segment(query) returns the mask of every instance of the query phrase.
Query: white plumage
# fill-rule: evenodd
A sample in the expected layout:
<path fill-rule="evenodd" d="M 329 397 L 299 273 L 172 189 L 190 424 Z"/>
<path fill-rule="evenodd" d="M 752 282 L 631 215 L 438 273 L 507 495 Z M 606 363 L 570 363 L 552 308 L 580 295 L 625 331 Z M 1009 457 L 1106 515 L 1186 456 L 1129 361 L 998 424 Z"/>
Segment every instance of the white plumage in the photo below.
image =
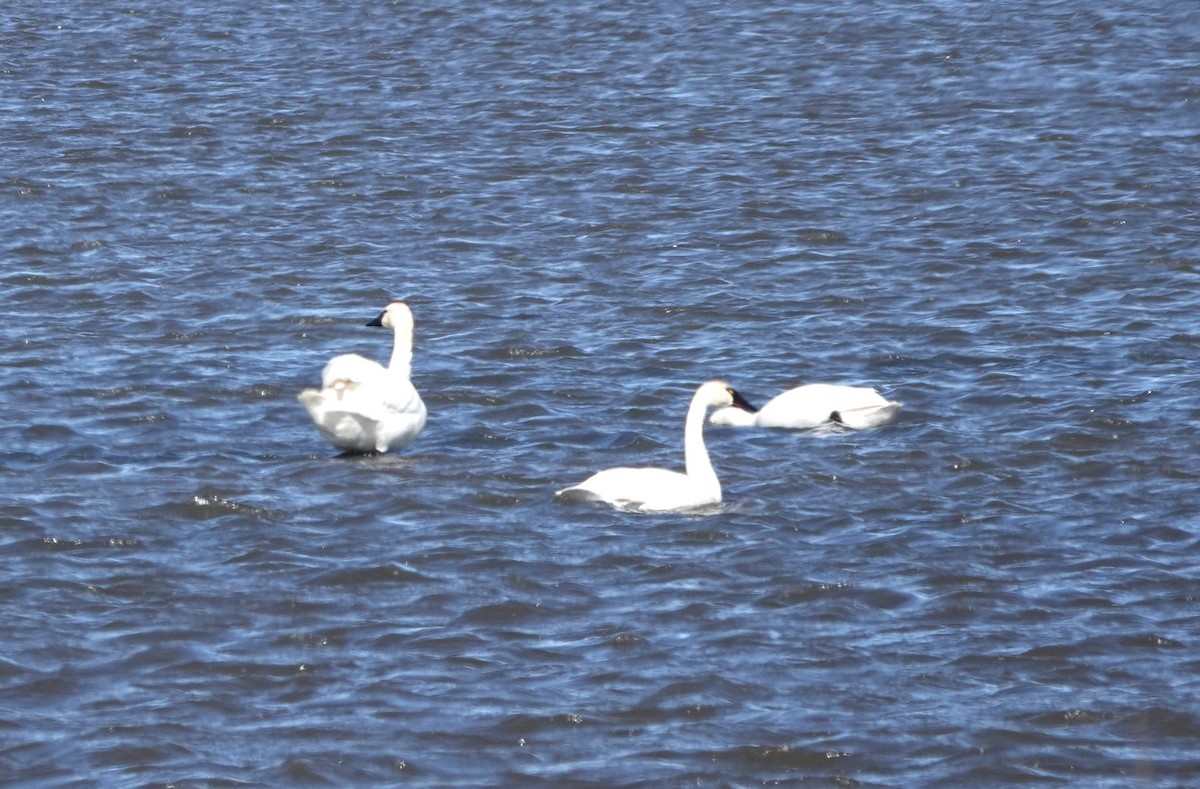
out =
<path fill-rule="evenodd" d="M 394 337 L 393 351 L 387 367 L 357 354 L 338 355 L 329 361 L 322 372 L 322 389 L 306 389 L 298 396 L 322 436 L 338 449 L 349 452 L 383 452 L 404 447 L 417 438 L 426 423 L 426 407 L 410 380 L 413 336 L 413 318 L 410 308 L 402 302 L 393 302 L 376 318 L 366 325 L 392 328 Z"/>
<path fill-rule="evenodd" d="M 792 429 L 814 428 L 831 422 L 857 429 L 876 427 L 893 419 L 902 404 L 889 401 L 872 388 L 820 383 L 800 386 L 782 393 L 769 401 L 759 409 L 722 408 L 712 413 L 710 422 L 717 425 L 746 426 Z"/>
<path fill-rule="evenodd" d="M 600 471 L 577 485 L 558 491 L 556 495 L 568 499 L 602 501 L 620 508 L 641 511 L 661 511 L 687 509 L 718 503 L 722 500 L 721 488 L 703 440 L 704 418 L 709 407 L 750 408 L 737 392 L 721 381 L 709 381 L 698 388 L 691 401 L 685 421 L 685 473 L 665 469 L 619 467 Z"/>

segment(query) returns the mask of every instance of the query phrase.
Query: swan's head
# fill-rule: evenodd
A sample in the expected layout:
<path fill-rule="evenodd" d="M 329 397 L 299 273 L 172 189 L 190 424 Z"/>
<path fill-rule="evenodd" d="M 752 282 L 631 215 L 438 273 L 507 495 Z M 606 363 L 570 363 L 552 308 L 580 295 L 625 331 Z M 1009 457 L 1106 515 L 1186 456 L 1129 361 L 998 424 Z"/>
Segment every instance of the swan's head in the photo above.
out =
<path fill-rule="evenodd" d="M 365 325 L 370 326 L 379 326 L 392 329 L 411 332 L 413 327 L 413 318 L 410 308 L 403 302 L 396 301 L 391 303 L 373 320 Z"/>
<path fill-rule="evenodd" d="M 730 407 L 753 414 L 758 410 L 748 402 L 735 390 L 722 380 L 706 382 L 698 391 L 699 399 L 703 399 L 709 407 L 717 408 Z"/>
<path fill-rule="evenodd" d="M 717 425 L 740 426 L 755 425 L 757 409 L 747 401 L 735 390 L 722 381 L 713 381 L 706 384 L 701 389 L 702 393 L 706 387 L 711 387 L 709 398 L 707 402 L 709 406 L 716 409 L 710 414 L 709 423 Z"/>

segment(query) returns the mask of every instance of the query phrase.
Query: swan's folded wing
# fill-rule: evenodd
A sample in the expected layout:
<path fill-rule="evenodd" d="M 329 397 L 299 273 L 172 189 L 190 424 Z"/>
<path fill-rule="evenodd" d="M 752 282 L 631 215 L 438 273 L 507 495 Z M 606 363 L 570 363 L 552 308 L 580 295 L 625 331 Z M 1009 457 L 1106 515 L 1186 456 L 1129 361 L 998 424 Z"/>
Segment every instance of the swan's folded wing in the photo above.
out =
<path fill-rule="evenodd" d="M 851 412 L 867 414 L 893 405 L 872 388 L 834 384 L 818 383 L 800 386 L 780 394 L 764 405 L 760 411 L 757 422 L 760 426 L 787 429 L 807 429 L 817 427 L 840 419 L 834 414 L 844 417 Z M 847 420 L 847 426 L 858 427 L 858 423 L 852 424 Z M 879 423 L 885 422 L 889 417 L 884 415 Z M 850 417 L 851 421 L 857 422 L 854 417 Z"/>
<path fill-rule="evenodd" d="M 885 424 L 893 419 L 901 407 L 900 403 L 893 402 L 883 406 L 870 406 L 834 411 L 834 421 L 852 429 L 868 429 Z"/>
<path fill-rule="evenodd" d="M 384 374 L 367 378 L 352 386 L 337 386 L 324 390 L 327 397 L 338 399 L 337 407 L 343 410 L 353 412 L 367 419 L 383 421 L 399 415 L 425 413 L 425 407 L 418 393 L 408 380 Z"/>
<path fill-rule="evenodd" d="M 390 381 L 382 390 L 380 400 L 383 407 L 392 414 L 424 414 L 425 406 L 413 384 L 407 379 Z"/>
<path fill-rule="evenodd" d="M 423 429 L 426 421 L 426 412 L 422 403 L 420 408 L 412 411 L 398 412 L 389 412 L 385 418 L 377 422 L 376 433 L 376 449 L 381 452 L 406 446 L 416 439 Z"/>
<path fill-rule="evenodd" d="M 616 467 L 598 472 L 577 485 L 557 491 L 557 495 L 567 500 L 584 501 L 601 501 L 626 509 L 645 511 L 663 511 L 702 506 L 720 501 L 719 494 L 715 497 L 700 489 L 696 482 L 685 474 L 661 468 Z"/>
<path fill-rule="evenodd" d="M 377 362 L 357 354 L 344 354 L 334 357 L 327 363 L 322 372 L 322 387 L 326 389 L 335 388 L 354 388 L 377 379 L 386 373 L 386 369 Z"/>

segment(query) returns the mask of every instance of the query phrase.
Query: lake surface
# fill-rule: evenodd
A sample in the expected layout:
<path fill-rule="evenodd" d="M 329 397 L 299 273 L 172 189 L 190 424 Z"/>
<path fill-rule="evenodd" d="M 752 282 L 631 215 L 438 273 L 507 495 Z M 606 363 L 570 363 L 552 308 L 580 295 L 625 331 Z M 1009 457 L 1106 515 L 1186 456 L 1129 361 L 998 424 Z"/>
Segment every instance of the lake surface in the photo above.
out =
<path fill-rule="evenodd" d="M 412 786 L 416 787 L 1195 786 L 1200 780 L 1200 20 L 1192 1 L 1040 2 L 469 2 L 438 9 L 417 2 L 92 2 L 74 9 L 17 0 L 0 12 L 3 421 L 0 425 L 0 615 L 0 783 L 14 787 Z M 720 376 L 757 404 L 801 382 L 871 385 L 905 405 L 894 423 L 862 432 L 708 429 L 725 503 L 700 513 L 644 515 L 554 500 L 553 492 L 609 465 L 682 466 L 682 416 L 696 386 Z M 363 326 L 392 298 L 409 302 L 417 320 L 414 380 L 430 411 L 418 442 L 388 456 L 341 457 L 319 437 L 296 398 L 337 352 L 387 359 L 389 334 Z"/>

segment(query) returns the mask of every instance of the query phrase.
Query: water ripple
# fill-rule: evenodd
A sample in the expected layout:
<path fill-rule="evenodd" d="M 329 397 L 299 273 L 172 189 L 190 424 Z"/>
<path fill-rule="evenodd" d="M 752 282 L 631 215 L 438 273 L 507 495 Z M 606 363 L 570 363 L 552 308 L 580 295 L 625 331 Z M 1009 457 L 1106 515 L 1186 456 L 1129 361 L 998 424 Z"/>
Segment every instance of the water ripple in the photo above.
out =
<path fill-rule="evenodd" d="M 1065 0 L 964 12 L 955 4 L 872 3 L 871 8 L 769 4 L 461 6 L 311 4 L 290 15 L 226 3 L 161 8 L 136 1 L 69 15 L 29 5 L 1 25 L 8 169 L 0 184 L 8 419 L 0 428 L 0 523 L 10 565 L 0 592 L 11 634 L 0 668 L 0 764 L 17 785 L 208 785 L 645 786 L 652 783 L 1007 786 L 1053 783 L 1186 785 L 1195 776 L 1195 600 L 1198 274 L 1194 61 L 1200 37 L 1190 4 L 1126 1 L 1100 9 Z M 697 383 L 720 375 L 754 401 L 816 379 L 878 387 L 905 404 L 896 422 L 871 432 L 707 431 L 727 501 L 704 512 L 650 516 L 555 502 L 552 491 L 608 465 L 682 466 L 682 414 Z M 406 452 L 382 457 L 340 457 L 317 436 L 294 397 L 336 352 L 386 358 L 387 337 L 362 325 L 394 297 L 412 303 L 417 322 L 414 378 L 431 410 L 426 433 Z"/>

